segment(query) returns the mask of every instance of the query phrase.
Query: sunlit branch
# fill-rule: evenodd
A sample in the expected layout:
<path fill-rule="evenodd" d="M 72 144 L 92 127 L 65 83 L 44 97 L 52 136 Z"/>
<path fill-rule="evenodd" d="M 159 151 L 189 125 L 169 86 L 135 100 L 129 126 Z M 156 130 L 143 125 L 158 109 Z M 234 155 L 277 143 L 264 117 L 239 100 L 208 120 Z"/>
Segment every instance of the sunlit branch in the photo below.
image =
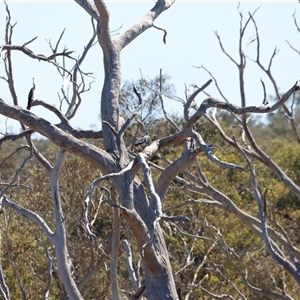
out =
<path fill-rule="evenodd" d="M 157 0 L 153 8 L 145 14 L 143 18 L 136 24 L 129 29 L 117 39 L 118 45 L 119 43 L 120 48 L 124 48 L 126 46 L 145 31 L 153 26 L 153 23 L 156 18 L 165 10 L 172 6 L 175 1 L 173 0 Z"/>
<path fill-rule="evenodd" d="M 140 286 L 139 277 L 137 273 L 138 270 L 135 269 L 133 263 L 133 257 L 130 245 L 126 239 L 124 239 L 123 242 L 123 246 L 126 253 L 126 261 L 127 267 L 131 281 L 135 291 L 137 291 L 138 290 Z"/>
<path fill-rule="evenodd" d="M 36 222 L 42 230 L 47 237 L 52 241 L 53 241 L 53 233 L 46 223 L 43 218 L 42 218 L 36 213 L 30 210 L 26 209 L 22 207 L 10 200 L 5 196 L 1 196 L 0 200 L 2 205 L 2 206 L 11 208 L 13 209 L 23 216 L 32 220 Z"/>
<path fill-rule="evenodd" d="M 48 276 L 47 285 L 43 293 L 43 300 L 48 300 L 49 298 L 50 290 L 52 282 L 53 275 L 52 274 L 53 262 L 53 258 L 50 254 L 46 246 L 44 246 L 45 251 L 47 260 L 47 272 Z"/>
<path fill-rule="evenodd" d="M 257 186 L 256 180 L 256 176 L 254 168 L 252 164 L 246 154 L 240 148 L 240 150 L 243 154 L 247 162 L 250 169 L 251 175 L 251 184 L 253 189 L 254 195 L 255 198 L 258 204 L 260 216 L 262 231 L 262 236 L 265 243 L 265 245 L 268 251 L 275 261 L 276 261 L 286 269 L 294 278 L 299 284 L 300 282 L 300 274 L 299 269 L 297 270 L 296 266 L 291 264 L 290 262 L 286 260 L 283 256 L 274 249 L 272 244 L 269 238 L 268 229 L 266 221 L 266 217 L 264 208 L 264 204 Z"/>
<path fill-rule="evenodd" d="M 110 271 L 110 275 L 112 294 L 112 299 L 116 300 L 120 299 L 119 290 L 118 279 L 117 281 L 118 275 L 118 263 L 119 253 L 120 241 L 121 225 L 120 212 L 118 208 L 113 206 L 111 207 L 112 211 L 112 241 L 111 254 Z M 116 190 L 113 187 L 111 190 L 111 203 L 114 205 L 118 205 L 119 203 Z"/>

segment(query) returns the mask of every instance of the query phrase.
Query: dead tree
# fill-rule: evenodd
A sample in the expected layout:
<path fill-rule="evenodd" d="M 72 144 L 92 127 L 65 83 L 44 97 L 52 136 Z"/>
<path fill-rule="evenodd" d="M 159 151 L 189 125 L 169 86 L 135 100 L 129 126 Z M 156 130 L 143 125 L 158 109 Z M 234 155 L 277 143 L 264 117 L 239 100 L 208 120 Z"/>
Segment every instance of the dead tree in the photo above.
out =
<path fill-rule="evenodd" d="M 56 47 L 52 48 L 53 54 L 47 56 L 35 54 L 28 46 L 32 40 L 21 46 L 13 45 L 11 40 L 13 29 L 8 8 L 8 15 L 5 44 L 0 48 L 5 54 L 6 80 L 10 89 L 13 104 L 9 104 L 9 100 L 0 98 L 0 114 L 20 122 L 23 130 L 17 135 L 6 135 L 1 139 L 0 143 L 22 137 L 26 139 L 29 154 L 20 168 L 24 168 L 29 159 L 34 157 L 45 169 L 49 176 L 54 215 L 54 228 L 50 227 L 37 213 L 20 206 L 6 195 L 6 189 L 1 190 L 1 201 L 3 209 L 10 208 L 37 223 L 54 246 L 59 275 L 69 299 L 83 299 L 80 290 L 71 274 L 63 212 L 59 187 L 59 178 L 66 151 L 98 167 L 103 175 L 92 182 L 85 203 L 84 221 L 86 230 L 92 239 L 97 243 L 97 237 L 89 227 L 88 213 L 89 205 L 95 187 L 109 181 L 110 189 L 103 185 L 103 191 L 112 209 L 113 234 L 112 239 L 112 259 L 110 268 L 112 293 L 113 299 L 120 299 L 118 284 L 116 279 L 120 234 L 120 212 L 135 237 L 144 269 L 144 286 L 139 284 L 128 259 L 128 266 L 136 293 L 133 299 L 138 299 L 144 293 L 148 299 L 179 299 L 160 222 L 188 221 L 184 216 L 169 216 L 163 209 L 163 201 L 172 181 L 177 180 L 193 191 L 204 194 L 213 199 L 212 204 L 217 205 L 238 218 L 256 234 L 264 240 L 267 249 L 274 259 L 289 272 L 292 277 L 300 284 L 300 252 L 286 237 L 267 225 L 265 215 L 265 203 L 257 188 L 254 169 L 251 160 L 257 160 L 268 166 L 295 195 L 300 199 L 300 189 L 257 145 L 249 129 L 247 122 L 247 114 L 254 113 L 260 114 L 269 113 L 285 105 L 288 99 L 300 88 L 296 83 L 282 96 L 278 93 L 278 100 L 274 105 L 247 106 L 244 91 L 243 74 L 246 63 L 246 57 L 241 46 L 240 49 L 240 61 L 236 62 L 231 58 L 238 68 L 240 81 L 241 106 L 209 96 L 196 107 L 194 99 L 214 81 L 210 79 L 184 100 L 184 123 L 181 128 L 173 122 L 162 107 L 166 117 L 177 133 L 152 141 L 149 137 L 144 147 L 134 156 L 127 150 L 124 140 L 124 134 L 144 102 L 138 90 L 133 88 L 139 103 L 134 114 L 124 121 L 119 114 L 119 100 L 121 85 L 121 73 L 120 56 L 122 49 L 144 32 L 154 26 L 154 21 L 167 9 L 173 5 L 174 0 L 158 0 L 140 21 L 117 38 L 113 39 L 109 27 L 110 16 L 104 1 L 74 0 L 93 18 L 94 33 L 83 53 L 76 62 L 72 70 L 68 71 L 57 62 L 58 58 L 73 59 L 71 51 L 58 52 Z M 42 100 L 32 99 L 31 108 L 40 105 L 53 112 L 59 119 L 61 123 L 53 124 L 30 111 L 19 106 L 14 84 L 11 55 L 12 51 L 19 51 L 31 58 L 51 63 L 57 68 L 63 78 L 69 78 L 72 85 L 72 93 L 71 98 L 64 92 L 65 100 L 69 105 L 65 114 L 60 110 Z M 200 133 L 195 130 L 195 125 L 203 118 L 207 118 L 217 129 L 224 140 L 243 154 L 250 174 L 253 191 L 260 209 L 260 217 L 256 218 L 244 212 L 228 197 L 216 189 L 208 182 L 197 158 L 200 153 L 205 153 L 208 159 L 222 168 L 228 168 L 238 172 L 246 171 L 245 167 L 221 160 L 214 154 L 213 147 L 205 142 Z M 86 91 L 85 85 L 79 82 L 83 76 L 79 67 L 96 38 L 103 52 L 104 82 L 101 97 L 101 108 L 102 128 L 101 132 L 77 130 L 71 126 L 69 121 L 80 107 L 81 94 Z M 233 138 L 227 136 L 222 129 L 215 115 L 208 115 L 209 108 L 229 111 L 239 123 L 250 146 L 246 142 L 240 144 Z M 150 161 L 162 148 L 184 145 L 180 158 L 170 162 L 161 172 L 160 179 L 154 184 L 151 174 Z M 59 147 L 58 155 L 53 165 L 36 149 L 31 137 L 32 132 L 37 132 Z M 186 178 L 178 176 L 192 165 L 197 169 L 197 176 L 191 175 Z M 96 147 L 83 138 L 98 138 L 103 140 L 103 147 Z M 241 26 L 240 45 L 246 28 L 253 19 L 251 14 L 245 25 Z M 3 283 L 3 293 L 9 300 L 9 291 Z M 288 260 L 277 245 L 280 244 L 289 255 Z M 225 51 L 219 36 L 217 35 L 223 52 L 230 57 Z M 130 258 L 130 251 L 125 242 L 126 252 Z M 263 70 L 258 54 L 256 61 Z M 18 175 L 16 171 L 16 175 L 10 186 L 14 184 Z M 160 94 L 162 105 L 164 95 Z M 257 35 L 257 44 L 259 49 L 259 40 Z M 50 267 L 51 260 L 48 254 Z M 261 293 L 265 291 L 254 291 Z"/>

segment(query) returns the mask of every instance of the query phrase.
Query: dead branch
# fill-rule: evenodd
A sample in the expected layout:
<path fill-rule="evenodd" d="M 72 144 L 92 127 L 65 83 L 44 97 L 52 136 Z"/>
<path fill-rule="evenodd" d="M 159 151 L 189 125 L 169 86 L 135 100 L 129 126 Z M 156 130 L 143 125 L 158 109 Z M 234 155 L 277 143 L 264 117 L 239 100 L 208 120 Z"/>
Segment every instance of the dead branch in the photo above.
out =
<path fill-rule="evenodd" d="M 140 286 L 138 270 L 134 268 L 133 261 L 133 257 L 131 249 L 129 243 L 125 238 L 123 241 L 123 246 L 126 253 L 126 261 L 127 267 L 131 281 L 135 291 L 137 291 L 138 290 Z"/>
<path fill-rule="evenodd" d="M 173 5 L 175 1 L 173 0 L 161 1 L 163 0 L 157 0 L 153 8 L 145 14 L 143 18 L 136 24 L 128 30 L 117 39 L 118 45 L 119 43 L 121 50 L 125 47 L 136 38 L 145 31 L 153 26 L 153 23 L 156 18 L 164 11 L 169 8 Z"/>
<path fill-rule="evenodd" d="M 47 262 L 47 266 L 48 280 L 47 285 L 44 291 L 43 296 L 43 300 L 47 300 L 49 299 L 49 295 L 52 282 L 52 277 L 53 277 L 52 273 L 53 263 L 53 258 L 50 254 L 46 246 L 44 246 L 45 254 L 46 252 Z"/>
<path fill-rule="evenodd" d="M 167 32 L 166 30 L 155 25 L 153 23 L 152 26 L 153 27 L 164 32 L 163 39 L 164 44 L 166 44 L 166 40 Z"/>
<path fill-rule="evenodd" d="M 120 213 L 118 208 L 112 206 L 112 241 L 111 254 L 110 271 L 110 275 L 112 295 L 112 299 L 117 300 L 121 299 L 120 298 L 119 291 L 119 287 L 117 277 L 118 279 L 118 262 L 120 242 L 121 222 L 120 217 Z M 111 196 L 111 203 L 114 205 L 118 205 L 119 203 L 117 196 L 116 190 L 112 187 Z"/>
<path fill-rule="evenodd" d="M 10 200 L 5 196 L 1 196 L 0 201 L 0 202 L 3 207 L 8 207 L 13 209 L 23 216 L 32 220 L 36 222 L 42 230 L 45 235 L 53 242 L 53 238 L 54 234 L 51 230 L 46 223 L 43 218 L 42 218 L 36 213 L 30 210 L 26 209 L 22 207 Z"/>
<path fill-rule="evenodd" d="M 13 50 L 22 52 L 26 55 L 33 59 L 36 59 L 40 61 L 44 61 L 49 62 L 55 59 L 56 57 L 63 56 L 73 59 L 70 55 L 75 51 L 67 51 L 67 49 L 66 49 L 62 52 L 53 54 L 49 56 L 46 56 L 42 54 L 36 54 L 31 50 L 28 48 L 23 46 L 11 45 L 4 45 L 0 47 L 2 47 L 2 50 L 7 50 L 11 51 Z"/>
<path fill-rule="evenodd" d="M 262 199 L 256 183 L 256 176 L 254 168 L 252 164 L 246 154 L 240 148 L 240 150 L 243 154 L 249 166 L 251 174 L 251 183 L 253 190 L 255 199 L 256 199 L 258 204 L 259 210 L 262 229 L 262 236 L 265 243 L 265 245 L 268 251 L 275 261 L 276 261 L 281 265 L 291 274 L 298 283 L 300 283 L 300 269 L 297 270 L 297 267 L 288 261 L 274 249 L 272 244 L 269 238 L 267 227 L 266 218 L 264 211 L 264 207 Z"/>

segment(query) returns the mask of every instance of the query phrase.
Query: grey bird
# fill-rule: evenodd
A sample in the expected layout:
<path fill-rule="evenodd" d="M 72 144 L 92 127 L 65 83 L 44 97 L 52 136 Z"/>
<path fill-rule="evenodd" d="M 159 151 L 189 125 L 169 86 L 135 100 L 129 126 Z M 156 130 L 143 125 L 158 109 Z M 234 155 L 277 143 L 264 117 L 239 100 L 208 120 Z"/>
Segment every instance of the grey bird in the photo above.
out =
<path fill-rule="evenodd" d="M 36 87 L 34 82 L 34 78 L 32 78 L 33 80 L 33 86 L 30 90 L 28 96 L 28 101 L 27 110 L 30 110 L 31 104 L 34 100 L 35 96 L 35 91 Z"/>
<path fill-rule="evenodd" d="M 134 145 L 137 146 L 144 144 L 149 141 L 150 141 L 150 139 L 149 135 L 146 135 L 136 141 Z"/>

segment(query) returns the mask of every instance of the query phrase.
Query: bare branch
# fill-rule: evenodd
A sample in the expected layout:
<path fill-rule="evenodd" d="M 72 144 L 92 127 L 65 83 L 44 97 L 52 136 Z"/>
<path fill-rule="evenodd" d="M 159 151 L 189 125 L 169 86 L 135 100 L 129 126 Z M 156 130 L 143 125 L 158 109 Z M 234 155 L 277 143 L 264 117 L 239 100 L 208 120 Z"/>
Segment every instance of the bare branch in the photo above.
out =
<path fill-rule="evenodd" d="M 78 72 L 81 72 L 80 67 L 87 55 L 89 51 L 92 47 L 94 44 L 97 34 L 97 32 L 92 18 L 93 31 L 94 29 L 93 35 L 86 46 L 85 47 L 83 52 L 81 56 L 74 66 L 73 75 L 72 85 L 73 89 L 72 88 L 73 93 L 70 104 L 68 110 L 65 115 L 69 119 L 73 118 L 77 111 L 81 103 L 80 93 L 81 93 L 85 90 L 83 88 L 81 92 L 77 92 L 79 87 L 78 88 L 77 80 Z M 76 103 L 77 98 L 78 102 Z"/>
<path fill-rule="evenodd" d="M 131 282 L 133 285 L 135 291 L 137 291 L 139 289 L 140 285 L 139 279 L 136 273 L 136 271 L 133 264 L 133 258 L 131 249 L 129 244 L 127 240 L 125 240 L 127 239 L 123 240 L 123 246 L 126 253 L 126 261 L 127 267 L 131 281 Z"/>
<path fill-rule="evenodd" d="M 67 49 L 66 49 L 62 52 L 53 54 L 47 57 L 47 56 L 40 54 L 36 54 L 31 50 L 28 48 L 23 46 L 11 45 L 4 45 L 0 47 L 2 47 L 2 50 L 8 50 L 12 51 L 13 50 L 22 52 L 28 56 L 33 59 L 36 59 L 40 61 L 44 61 L 49 62 L 55 59 L 56 57 L 63 56 L 73 59 L 70 55 L 75 51 L 67 51 Z"/>
<path fill-rule="evenodd" d="M 39 215 L 32 211 L 24 208 L 22 207 L 10 200 L 5 196 L 1 196 L 0 201 L 2 206 L 6 206 L 11 208 L 13 209 L 23 216 L 32 220 L 36 222 L 39 226 L 45 235 L 53 242 L 53 238 L 54 234 L 43 219 Z"/>
<path fill-rule="evenodd" d="M 205 144 L 201 136 L 196 132 L 194 132 L 193 137 L 196 141 L 200 149 L 205 151 L 206 154 L 208 158 L 209 159 L 216 164 L 221 167 L 231 169 L 238 171 L 245 171 L 245 168 L 241 166 L 219 160 L 214 154 L 212 146 L 208 145 Z"/>
<path fill-rule="evenodd" d="M 33 129 L 35 131 L 45 136 L 50 140 L 54 142 L 59 146 L 66 150 L 70 151 L 72 153 L 79 151 L 83 157 L 85 156 L 94 162 L 93 156 L 98 161 L 99 167 L 101 164 L 101 169 L 103 170 L 113 162 L 111 156 L 105 151 L 99 148 L 94 147 L 87 143 L 83 141 L 77 140 L 69 134 L 64 132 L 56 126 L 41 118 L 35 115 L 28 111 L 6 103 L 0 98 L 0 113 L 10 118 L 19 120 L 19 121 Z M 102 162 L 104 163 L 102 166 Z"/>
<path fill-rule="evenodd" d="M 263 96 L 264 94 L 262 104 L 264 105 L 268 105 L 268 100 L 266 98 L 266 90 L 265 85 L 262 79 L 261 78 L 261 82 L 263 89 Z"/>
<path fill-rule="evenodd" d="M 4 300 L 8 300 L 12 299 L 10 297 L 10 293 L 9 288 L 6 283 L 2 266 L 2 258 L 0 261 L 0 290 L 2 294 L 2 295 L 4 298 Z M 2 245 L 2 240 L 1 243 Z"/>
<path fill-rule="evenodd" d="M 273 247 L 271 242 L 269 238 L 266 221 L 266 217 L 264 212 L 264 208 L 263 201 L 259 192 L 256 182 L 256 177 L 254 168 L 246 154 L 240 148 L 240 150 L 243 154 L 250 168 L 251 174 L 251 183 L 253 190 L 255 198 L 257 201 L 259 209 L 260 215 L 261 224 L 262 228 L 263 238 L 266 247 L 268 251 L 275 261 L 276 261 L 286 269 L 294 278 L 299 284 L 300 282 L 300 269 L 297 270 L 297 268 L 289 262 L 276 251 Z"/>
<path fill-rule="evenodd" d="M 81 6 L 89 15 L 97 21 L 99 20 L 99 13 L 98 13 L 96 8 L 93 2 L 94 1 L 88 0 L 75 0 L 75 2 Z"/>
<path fill-rule="evenodd" d="M 210 79 L 201 87 L 196 90 L 188 99 L 185 105 L 184 106 L 184 115 L 186 120 L 190 119 L 189 118 L 189 109 L 194 101 L 197 95 L 205 89 L 212 81 L 212 79 Z"/>
<path fill-rule="evenodd" d="M 112 293 L 112 299 L 116 300 L 120 300 L 119 290 L 118 279 L 117 281 L 118 275 L 118 259 L 119 255 L 120 237 L 121 226 L 120 213 L 118 208 L 114 207 L 112 207 L 112 246 L 111 257 L 110 270 L 110 274 Z M 111 197 L 111 201 L 113 205 L 118 205 L 119 203 L 115 189 L 112 189 Z"/>
<path fill-rule="evenodd" d="M 59 118 L 62 123 L 63 126 L 66 126 L 71 127 L 67 118 L 62 114 L 60 110 L 59 110 L 54 106 L 47 103 L 42 100 L 34 100 L 31 105 L 31 107 L 37 106 L 40 105 L 51 111 Z"/>
<path fill-rule="evenodd" d="M 52 280 L 52 272 L 53 262 L 53 258 L 50 254 L 46 246 L 44 247 L 46 254 L 47 260 L 48 278 L 47 286 L 46 287 L 43 294 L 43 300 L 48 300 L 49 298 L 49 294 L 51 286 Z"/>
<path fill-rule="evenodd" d="M 164 32 L 163 40 L 164 44 L 166 44 L 166 40 L 167 32 L 166 30 L 157 26 L 156 27 L 153 23 L 152 27 L 153 27 Z"/>
<path fill-rule="evenodd" d="M 55 47 L 53 48 L 51 45 L 50 41 L 49 40 L 49 44 L 52 50 L 53 54 L 56 54 L 57 52 L 60 41 L 61 41 L 66 29 L 66 27 L 62 32 L 57 42 Z"/>
<path fill-rule="evenodd" d="M 37 36 L 33 38 L 27 42 L 22 45 L 22 47 L 24 47 L 36 40 L 38 37 L 39 36 Z"/>
<path fill-rule="evenodd" d="M 199 67 L 195 66 L 195 68 L 197 68 L 205 70 L 210 76 L 213 80 L 218 91 L 223 99 L 227 102 L 229 102 L 227 98 L 225 96 L 221 90 L 221 88 L 220 88 L 218 83 L 216 79 L 211 72 L 202 65 L 202 66 Z M 209 96 L 208 93 L 207 95 Z"/>
<path fill-rule="evenodd" d="M 179 128 L 171 118 L 170 118 L 165 109 L 163 100 L 162 95 L 162 69 L 160 69 L 160 79 L 159 92 L 159 96 L 160 100 L 163 113 L 168 122 L 179 132 L 180 130 Z"/>
<path fill-rule="evenodd" d="M 144 173 L 144 179 L 146 183 L 146 185 L 149 190 L 152 201 L 151 205 L 155 213 L 157 220 L 162 216 L 162 207 L 161 200 L 159 196 L 156 192 L 154 186 L 151 175 L 151 170 L 147 163 L 143 154 L 138 154 L 137 158 L 141 165 L 142 169 Z"/>
<path fill-rule="evenodd" d="M 263 113 L 270 112 L 274 111 L 284 104 L 294 93 L 300 89 L 297 83 L 285 93 L 278 102 L 269 107 L 259 107 L 251 106 L 241 107 L 225 102 L 212 98 L 208 98 L 202 102 L 197 112 L 190 119 L 186 124 L 186 127 L 192 127 L 195 122 L 202 117 L 207 110 L 212 107 L 223 109 L 236 114 L 257 113 Z"/>
<path fill-rule="evenodd" d="M 120 46 L 120 48 L 124 48 L 125 47 L 136 38 L 145 31 L 153 26 L 153 23 L 156 18 L 165 10 L 172 6 L 175 1 L 173 0 L 168 0 L 164 1 L 162 0 L 158 0 L 153 8 L 145 14 L 143 18 L 136 24 L 119 37 L 117 40 Z"/>
<path fill-rule="evenodd" d="M 239 66 L 237 62 L 227 53 L 223 45 L 220 37 L 217 31 L 214 32 L 219 42 L 220 47 L 223 53 L 238 67 Z"/>

